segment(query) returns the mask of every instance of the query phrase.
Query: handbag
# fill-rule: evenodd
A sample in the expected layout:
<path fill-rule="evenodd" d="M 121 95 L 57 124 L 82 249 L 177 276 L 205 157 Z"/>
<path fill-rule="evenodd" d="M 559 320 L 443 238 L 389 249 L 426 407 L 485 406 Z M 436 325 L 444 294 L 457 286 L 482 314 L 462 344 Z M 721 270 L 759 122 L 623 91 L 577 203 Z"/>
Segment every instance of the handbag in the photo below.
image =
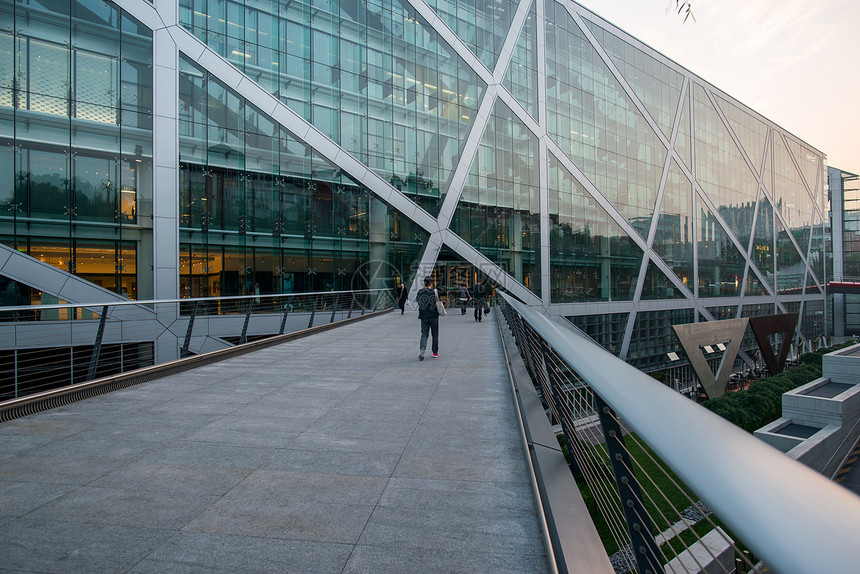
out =
<path fill-rule="evenodd" d="M 447 312 L 438 294 L 438 290 L 434 289 L 435 299 L 436 308 L 439 315 L 447 315 Z"/>

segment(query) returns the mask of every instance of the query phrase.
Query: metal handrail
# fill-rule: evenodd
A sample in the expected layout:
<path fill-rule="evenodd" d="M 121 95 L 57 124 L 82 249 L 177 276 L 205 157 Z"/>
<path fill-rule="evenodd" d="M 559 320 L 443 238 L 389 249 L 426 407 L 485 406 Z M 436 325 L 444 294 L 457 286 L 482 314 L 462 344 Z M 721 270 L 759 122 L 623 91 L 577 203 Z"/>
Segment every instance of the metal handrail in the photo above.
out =
<path fill-rule="evenodd" d="M 256 299 L 270 299 L 290 297 L 307 297 L 319 295 L 331 295 L 359 293 L 390 292 L 390 289 L 379 288 L 375 289 L 349 290 L 275 294 L 253 294 L 233 296 L 204 297 L 190 298 L 143 300 L 119 300 L 104 302 L 95 302 L 37 305 L 15 306 L 0 306 L 0 312 L 18 312 L 40 310 L 50 310 L 89 307 L 105 307 L 160 305 L 164 304 L 185 303 Z"/>
<path fill-rule="evenodd" d="M 500 293 L 504 299 L 588 384 L 657 454 L 678 476 L 704 500 L 742 540 L 774 570 L 783 574 L 807 574 L 811 572 L 846 573 L 857 571 L 856 541 L 860 538 L 860 500 L 854 494 L 665 386 L 611 354 L 592 341 L 557 324 L 506 294 Z"/>

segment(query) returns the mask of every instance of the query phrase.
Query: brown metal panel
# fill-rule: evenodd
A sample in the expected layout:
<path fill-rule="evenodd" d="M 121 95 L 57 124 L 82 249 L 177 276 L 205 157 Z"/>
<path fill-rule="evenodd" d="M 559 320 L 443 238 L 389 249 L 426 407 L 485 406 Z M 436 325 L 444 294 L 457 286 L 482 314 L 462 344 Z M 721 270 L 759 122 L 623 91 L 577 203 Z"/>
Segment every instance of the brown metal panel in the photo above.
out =
<path fill-rule="evenodd" d="M 749 318 L 749 322 L 759 346 L 768 369 L 772 376 L 783 371 L 790 347 L 792 338 L 798 319 L 798 312 L 772 315 Z M 779 357 L 775 356 L 774 351 L 770 343 L 769 335 L 783 333 L 783 337 L 780 347 Z"/>
<path fill-rule="evenodd" d="M 692 366 L 703 386 L 708 398 L 715 398 L 724 394 L 731 370 L 740 348 L 744 333 L 749 322 L 748 318 L 735 319 L 678 325 L 673 325 L 676 334 L 683 347 Z M 716 377 L 708 364 L 702 347 L 708 345 L 715 345 L 721 343 L 727 344 Z"/>

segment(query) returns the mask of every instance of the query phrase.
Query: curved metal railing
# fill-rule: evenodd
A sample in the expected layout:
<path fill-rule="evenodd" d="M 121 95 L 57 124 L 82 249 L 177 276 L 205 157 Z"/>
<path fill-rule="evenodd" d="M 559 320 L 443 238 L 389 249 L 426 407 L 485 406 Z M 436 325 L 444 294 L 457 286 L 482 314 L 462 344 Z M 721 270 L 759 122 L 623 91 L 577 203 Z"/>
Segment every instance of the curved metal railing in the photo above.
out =
<path fill-rule="evenodd" d="M 595 508 L 599 508 L 607 535 L 626 548 L 612 558 L 616 572 L 666 572 L 685 571 L 734 572 L 736 568 L 759 571 L 754 564 L 759 560 L 781 574 L 836 573 L 856 572 L 859 567 L 854 545 L 860 537 L 860 498 L 625 363 L 587 338 L 568 329 L 502 293 L 500 306 L 535 383 L 540 388 L 554 423 L 560 425 L 572 456 L 571 466 L 589 487 Z M 734 548 L 728 557 L 719 549 L 727 544 Z M 666 484 L 683 492 L 683 497 L 669 491 Z M 714 544 L 714 534 L 723 539 Z"/>

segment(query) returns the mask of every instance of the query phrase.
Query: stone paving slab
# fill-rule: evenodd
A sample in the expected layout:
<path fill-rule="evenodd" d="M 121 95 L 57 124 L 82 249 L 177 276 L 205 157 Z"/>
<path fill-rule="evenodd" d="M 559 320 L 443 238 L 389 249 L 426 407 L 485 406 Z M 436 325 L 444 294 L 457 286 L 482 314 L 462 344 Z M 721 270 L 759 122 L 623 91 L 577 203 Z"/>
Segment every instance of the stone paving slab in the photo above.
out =
<path fill-rule="evenodd" d="M 416 315 L 392 313 L 0 425 L 0 572 L 131 572 L 139 574 L 173 572 L 342 572 L 346 573 L 461 572 L 548 572 L 548 566 L 495 318 L 477 324 L 469 315 L 452 314 L 440 319 L 440 358 L 417 361 L 419 325 Z"/>

